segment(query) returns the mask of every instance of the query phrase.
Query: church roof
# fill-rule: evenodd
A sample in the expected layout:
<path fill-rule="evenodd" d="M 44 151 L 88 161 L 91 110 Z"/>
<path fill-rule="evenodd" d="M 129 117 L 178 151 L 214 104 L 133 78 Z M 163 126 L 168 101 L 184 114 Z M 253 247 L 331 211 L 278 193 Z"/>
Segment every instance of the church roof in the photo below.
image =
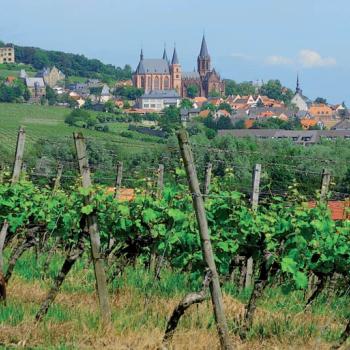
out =
<path fill-rule="evenodd" d="M 202 58 L 208 58 L 210 57 L 208 52 L 205 36 L 203 35 L 201 46 L 199 57 Z"/>
<path fill-rule="evenodd" d="M 183 72 L 182 74 L 182 78 L 185 79 L 200 79 L 200 76 L 198 72 L 194 71 L 190 72 Z"/>
<path fill-rule="evenodd" d="M 177 92 L 176 90 L 153 90 L 149 92 L 142 95 L 141 98 L 146 99 L 144 98 L 151 99 L 163 99 L 176 98 L 180 98 L 180 96 Z"/>
<path fill-rule="evenodd" d="M 163 59 L 144 59 L 140 61 L 136 71 L 137 74 L 158 73 L 163 74 L 170 74 L 169 67 L 167 60 Z"/>

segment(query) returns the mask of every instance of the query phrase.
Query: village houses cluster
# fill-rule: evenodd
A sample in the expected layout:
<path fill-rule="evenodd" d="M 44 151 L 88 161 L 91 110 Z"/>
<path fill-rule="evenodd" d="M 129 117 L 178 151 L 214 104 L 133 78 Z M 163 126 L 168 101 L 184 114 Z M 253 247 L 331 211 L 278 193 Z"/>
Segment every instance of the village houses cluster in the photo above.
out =
<path fill-rule="evenodd" d="M 269 118 L 275 118 L 286 121 L 297 117 L 303 129 L 320 129 L 349 128 L 349 112 L 344 104 L 330 105 L 326 103 L 316 103 L 304 96 L 298 76 L 294 96 L 289 104 L 259 94 L 260 86 L 256 85 L 256 94 L 247 96 L 233 95 L 225 96 L 225 82 L 212 66 L 205 36 L 203 36 L 197 60 L 197 68 L 190 72 L 185 72 L 182 67 L 175 47 L 170 61 L 165 48 L 161 58 L 146 58 L 141 50 L 139 62 L 130 80 L 116 82 L 114 86 L 109 86 L 98 79 L 88 79 L 84 82 L 68 84 L 64 73 L 55 67 L 45 68 L 31 76 L 22 68 L 19 78 L 23 80 L 30 93 L 29 103 L 38 103 L 45 97 L 48 87 L 52 88 L 58 95 L 66 94 L 72 100 L 76 102 L 77 107 L 82 107 L 89 101 L 93 109 L 103 111 L 105 102 L 109 102 L 117 108 L 123 109 L 125 113 L 131 113 L 143 115 L 150 113 L 161 113 L 167 107 L 171 106 L 180 107 L 183 99 L 191 100 L 192 107 L 181 108 L 181 120 L 185 122 L 195 117 L 205 118 L 211 116 L 215 119 L 222 117 L 230 118 L 233 125 L 238 121 L 244 122 L 244 128 L 248 129 L 252 128 L 255 122 Z M 121 87 L 133 87 L 143 91 L 142 95 L 133 100 L 125 101 L 125 97 L 119 97 L 114 91 Z M 0 63 L 15 63 L 15 53 L 13 45 L 0 48 Z M 211 104 L 214 108 L 209 109 L 203 108 L 207 104 Z M 219 107 L 224 104 L 230 106 L 229 110 Z M 8 82 L 16 78 L 9 76 Z"/>

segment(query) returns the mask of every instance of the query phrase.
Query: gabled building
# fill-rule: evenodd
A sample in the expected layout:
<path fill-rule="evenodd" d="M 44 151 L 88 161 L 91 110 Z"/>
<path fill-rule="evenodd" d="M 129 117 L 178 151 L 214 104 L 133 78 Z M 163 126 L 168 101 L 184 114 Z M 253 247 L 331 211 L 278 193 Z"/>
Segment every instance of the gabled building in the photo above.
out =
<path fill-rule="evenodd" d="M 45 68 L 38 72 L 36 76 L 37 77 L 43 78 L 45 84 L 52 88 L 56 86 L 58 82 L 62 81 L 65 79 L 65 75 L 57 68 L 55 66 L 51 68 Z"/>
<path fill-rule="evenodd" d="M 309 108 L 312 103 L 312 101 L 305 96 L 304 97 L 303 92 L 301 88 L 300 89 L 299 76 L 297 76 L 297 84 L 295 94 L 291 101 L 291 103 L 295 105 L 298 109 L 300 111 L 308 111 Z"/>
<path fill-rule="evenodd" d="M 25 79 L 25 83 L 30 93 L 30 98 L 32 102 L 39 102 L 42 97 L 46 96 L 46 89 L 45 84 L 43 78 L 35 77 L 36 78 L 28 77 L 26 78 Z"/>

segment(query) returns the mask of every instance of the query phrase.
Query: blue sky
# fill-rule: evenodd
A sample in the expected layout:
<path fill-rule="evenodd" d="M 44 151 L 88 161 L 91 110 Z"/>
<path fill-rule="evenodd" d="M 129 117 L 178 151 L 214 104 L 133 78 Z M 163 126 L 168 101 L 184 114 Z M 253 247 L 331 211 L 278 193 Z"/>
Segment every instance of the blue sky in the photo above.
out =
<path fill-rule="evenodd" d="M 17 44 L 78 53 L 117 65 L 131 64 L 134 69 L 137 63 L 141 45 L 144 50 L 145 57 L 160 57 L 165 41 L 169 52 L 176 41 L 179 58 L 184 70 L 192 70 L 196 64 L 202 34 L 205 30 L 209 50 L 213 64 L 223 77 L 233 79 L 237 81 L 279 79 L 286 85 L 294 89 L 297 71 L 299 71 L 304 94 L 312 98 L 323 96 L 333 103 L 347 101 L 350 105 L 350 47 L 349 43 L 350 23 L 350 0 L 254 0 L 246 1 L 224 0 L 126 0 L 0 0 L 0 40 Z"/>

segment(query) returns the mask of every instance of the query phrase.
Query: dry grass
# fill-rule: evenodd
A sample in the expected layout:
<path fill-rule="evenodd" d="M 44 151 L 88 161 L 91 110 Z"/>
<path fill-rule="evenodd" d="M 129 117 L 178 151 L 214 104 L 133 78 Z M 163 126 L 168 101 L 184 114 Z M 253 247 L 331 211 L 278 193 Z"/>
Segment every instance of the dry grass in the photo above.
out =
<path fill-rule="evenodd" d="M 60 293 L 54 305 L 68 314 L 68 319 L 62 319 L 54 313 L 41 324 L 37 325 L 33 322 L 33 316 L 46 294 L 46 290 L 40 282 L 26 282 L 18 278 L 14 278 L 8 288 L 10 306 L 23 305 L 25 309 L 24 318 L 17 325 L 1 324 L 0 343 L 9 346 L 32 348 L 38 347 L 44 349 L 61 346 L 60 349 L 126 349 L 130 350 L 147 349 L 156 349 L 160 344 L 163 335 L 165 322 L 178 302 L 180 297 L 165 298 L 161 297 L 145 297 L 139 290 L 132 288 L 123 288 L 113 295 L 112 301 L 113 315 L 113 324 L 108 331 L 101 330 L 98 325 L 98 305 L 95 296 L 90 293 Z M 237 336 L 232 335 L 232 339 L 237 349 L 318 349 L 328 349 L 330 345 L 321 341 L 319 337 L 296 337 L 292 330 L 306 328 L 313 324 L 318 325 L 321 329 L 325 326 L 330 326 L 337 330 L 343 326 L 334 321 L 329 325 L 329 317 L 308 313 L 301 313 L 287 319 L 290 325 L 291 332 L 284 335 L 282 340 L 278 334 L 270 336 L 266 339 L 256 337 L 246 343 L 242 343 Z M 216 334 L 209 301 L 190 309 L 181 321 L 179 328 L 174 337 L 172 349 L 180 350 L 185 349 L 218 349 L 218 340 Z M 279 313 L 273 313 L 259 308 L 256 315 L 255 324 L 278 323 L 286 322 L 286 315 Z M 226 294 L 224 300 L 228 320 L 238 319 L 243 313 L 244 305 Z"/>

